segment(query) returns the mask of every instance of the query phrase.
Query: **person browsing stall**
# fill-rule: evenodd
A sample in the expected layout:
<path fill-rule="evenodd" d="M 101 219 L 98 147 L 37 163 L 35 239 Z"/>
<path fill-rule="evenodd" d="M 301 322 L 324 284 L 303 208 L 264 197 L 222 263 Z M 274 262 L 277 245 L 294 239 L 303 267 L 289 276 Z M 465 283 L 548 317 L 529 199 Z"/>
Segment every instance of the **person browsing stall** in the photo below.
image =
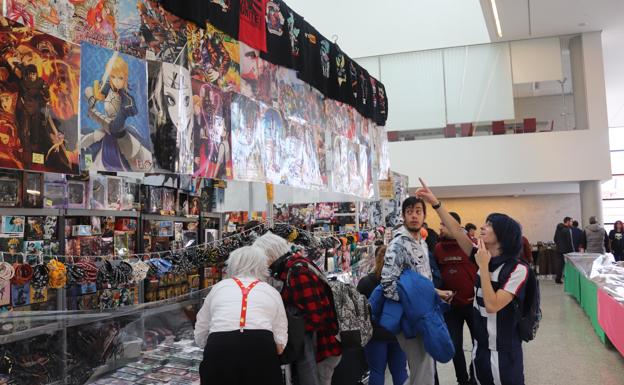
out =
<path fill-rule="evenodd" d="M 528 268 L 518 260 L 522 247 L 522 230 L 518 222 L 504 214 L 494 213 L 489 215 L 481 229 L 477 249 L 473 244 L 469 237 L 433 193 L 421 179 L 422 187 L 415 193 L 433 207 L 448 230 L 455 237 L 463 252 L 475 259 L 478 266 L 478 271 L 475 286 L 475 298 L 473 303 L 475 344 L 473 350 L 473 364 L 477 381 L 482 385 L 524 385 L 523 354 L 515 307 L 512 302 L 516 298 L 522 303 L 529 274 Z"/>
<path fill-rule="evenodd" d="M 269 276 L 266 254 L 259 247 L 247 246 L 234 251 L 226 262 L 228 278 L 215 285 L 206 298 L 197 316 L 194 335 L 196 344 L 204 350 L 204 357 L 200 367 L 201 384 L 238 385 L 273 385 L 282 383 L 282 375 L 278 355 L 282 353 L 288 341 L 287 317 L 280 293 L 266 282 Z"/>

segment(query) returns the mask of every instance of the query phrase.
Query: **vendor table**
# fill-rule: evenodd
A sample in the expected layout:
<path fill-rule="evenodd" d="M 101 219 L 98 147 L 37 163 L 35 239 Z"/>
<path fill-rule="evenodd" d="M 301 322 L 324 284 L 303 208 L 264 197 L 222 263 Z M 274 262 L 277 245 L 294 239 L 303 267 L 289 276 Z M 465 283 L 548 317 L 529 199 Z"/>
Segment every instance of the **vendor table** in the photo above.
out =
<path fill-rule="evenodd" d="M 596 284 L 589 279 L 592 263 L 600 254 L 588 254 L 572 253 L 565 256 L 565 277 L 564 290 L 578 300 L 582 308 L 590 319 L 593 327 L 600 340 L 604 343 L 606 342 L 606 335 L 604 330 L 598 320 L 598 288 Z"/>
<path fill-rule="evenodd" d="M 609 340 L 620 353 L 624 356 L 624 326 L 623 322 L 624 318 L 624 304 L 618 301 L 601 288 L 599 288 L 597 293 L 598 317 L 599 324 L 603 329 L 608 337 Z"/>

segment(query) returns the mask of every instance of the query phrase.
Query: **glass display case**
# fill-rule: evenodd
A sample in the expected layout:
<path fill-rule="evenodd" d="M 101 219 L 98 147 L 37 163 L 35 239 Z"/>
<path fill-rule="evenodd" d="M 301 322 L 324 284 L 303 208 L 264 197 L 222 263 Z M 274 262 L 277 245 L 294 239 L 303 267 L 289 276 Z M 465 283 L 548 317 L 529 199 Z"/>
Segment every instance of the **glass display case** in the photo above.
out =
<path fill-rule="evenodd" d="M 197 312 L 210 289 L 203 289 L 172 299 L 97 312 L 79 311 L 64 311 L 12 312 L 0 314 L 0 384 L 32 385 L 37 384 L 105 384 L 109 385 L 134 384 L 199 384 L 199 366 L 204 352 L 194 344 L 193 328 Z"/>

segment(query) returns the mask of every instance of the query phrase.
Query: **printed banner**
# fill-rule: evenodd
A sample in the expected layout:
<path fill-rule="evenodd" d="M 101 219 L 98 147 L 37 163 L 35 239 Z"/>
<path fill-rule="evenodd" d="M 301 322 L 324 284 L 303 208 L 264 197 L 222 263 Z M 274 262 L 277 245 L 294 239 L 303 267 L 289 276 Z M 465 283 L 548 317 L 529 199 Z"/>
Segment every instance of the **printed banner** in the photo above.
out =
<path fill-rule="evenodd" d="M 2 46 L 0 62 L 0 140 L 0 167 L 74 174 L 78 173 L 78 110 L 80 63 L 81 52 L 80 47 L 1 18 L 0 20 L 5 27 L 0 30 L 0 42 Z"/>
<path fill-rule="evenodd" d="M 194 176 L 215 179 L 233 179 L 232 165 L 230 115 L 230 99 L 229 94 L 210 84 L 192 79 L 193 93 L 194 119 L 195 134 L 194 139 L 194 152 L 195 156 L 194 167 Z"/>
<path fill-rule="evenodd" d="M 86 0 L 82 1 L 71 1 L 75 6 L 75 12 L 73 18 L 72 29 L 74 32 L 73 41 L 90 43 L 111 49 L 115 48 L 118 39 L 117 30 L 117 0 Z"/>
<path fill-rule="evenodd" d="M 234 174 L 234 178 L 238 180 L 247 181 L 264 182 L 266 179 L 263 161 L 264 141 L 264 134 L 260 122 L 260 108 L 258 104 L 247 97 L 238 94 L 233 96 L 231 105 L 232 143 L 232 153 Z"/>
<path fill-rule="evenodd" d="M 279 184 L 283 183 L 287 173 L 287 169 L 283 167 L 286 153 L 282 150 L 286 131 L 285 122 L 280 112 L 271 108 L 269 108 L 264 111 L 261 122 L 264 135 L 265 146 L 264 147 L 263 156 L 267 182 L 275 184 Z"/>
<path fill-rule="evenodd" d="M 46 0 L 42 1 L 22 0 L 5 0 L 6 8 L 6 17 L 31 28 L 35 28 L 39 31 L 55 36 L 68 41 L 74 41 L 73 31 L 74 17 L 76 9 L 72 1 L 66 0 Z"/>
<path fill-rule="evenodd" d="M 148 124 L 147 97 L 147 67 L 145 62 L 133 57 L 83 42 L 82 46 L 81 83 L 82 96 L 80 122 L 81 136 L 82 168 L 86 170 L 111 171 L 127 171 L 144 172 L 153 169 L 153 151 Z"/>
<path fill-rule="evenodd" d="M 252 48 L 240 42 L 240 59 L 241 93 L 248 97 L 271 106 L 278 102 L 277 87 L 276 79 L 277 73 L 277 66 L 260 58 L 259 51 Z"/>
<path fill-rule="evenodd" d="M 208 23 L 205 30 L 197 27 L 193 24 L 189 24 L 187 30 L 188 52 L 188 57 L 193 78 L 207 83 L 211 83 L 226 91 L 240 92 L 240 74 L 239 43 Z"/>
<path fill-rule="evenodd" d="M 150 126 L 151 138 L 153 145 L 153 172 L 171 172 L 181 174 L 193 174 L 193 138 L 194 128 L 191 79 L 189 70 L 183 67 L 171 63 L 148 61 Z"/>
<path fill-rule="evenodd" d="M 305 104 L 305 99 L 301 96 L 309 92 L 309 85 L 297 78 L 296 71 L 284 67 L 280 67 L 277 72 L 278 98 L 278 104 L 284 113 L 286 118 L 295 121 L 300 124 L 305 124 L 307 107 Z"/>

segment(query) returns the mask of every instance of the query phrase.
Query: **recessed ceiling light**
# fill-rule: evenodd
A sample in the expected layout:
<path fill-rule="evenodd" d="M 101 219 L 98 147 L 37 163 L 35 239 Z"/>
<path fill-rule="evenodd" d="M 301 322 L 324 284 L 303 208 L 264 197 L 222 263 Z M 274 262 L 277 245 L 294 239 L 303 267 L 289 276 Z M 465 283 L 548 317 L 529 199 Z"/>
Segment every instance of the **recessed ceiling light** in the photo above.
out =
<path fill-rule="evenodd" d="M 500 21 L 497 7 L 496 2 L 496 0 L 491 0 L 491 4 L 494 17 L 497 31 L 498 38 L 502 38 L 502 30 Z"/>

